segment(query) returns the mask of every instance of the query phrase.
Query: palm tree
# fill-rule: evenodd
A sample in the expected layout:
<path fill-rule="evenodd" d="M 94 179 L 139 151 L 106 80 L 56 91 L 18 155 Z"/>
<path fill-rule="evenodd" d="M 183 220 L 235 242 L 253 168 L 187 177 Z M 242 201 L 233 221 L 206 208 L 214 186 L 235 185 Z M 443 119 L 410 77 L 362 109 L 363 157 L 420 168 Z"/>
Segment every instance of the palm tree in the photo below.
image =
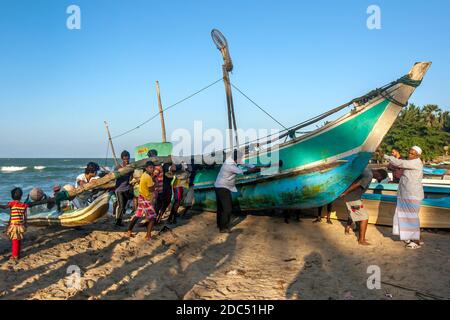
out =
<path fill-rule="evenodd" d="M 441 121 L 443 130 L 447 132 L 450 132 L 450 113 L 449 111 L 445 111 L 441 113 Z"/>
<path fill-rule="evenodd" d="M 437 105 L 433 105 L 429 104 L 430 105 L 425 105 L 422 110 L 422 115 L 427 127 L 431 128 L 432 127 L 438 127 L 439 125 L 439 120 L 441 111 Z"/>

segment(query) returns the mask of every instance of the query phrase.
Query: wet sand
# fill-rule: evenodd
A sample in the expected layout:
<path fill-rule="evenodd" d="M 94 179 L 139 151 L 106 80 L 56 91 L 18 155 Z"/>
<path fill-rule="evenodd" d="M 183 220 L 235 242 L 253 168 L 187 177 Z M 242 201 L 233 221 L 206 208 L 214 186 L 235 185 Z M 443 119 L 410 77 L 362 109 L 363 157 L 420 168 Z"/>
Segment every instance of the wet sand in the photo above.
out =
<path fill-rule="evenodd" d="M 249 216 L 238 219 L 231 234 L 221 234 L 216 231 L 215 213 L 201 213 L 188 220 L 180 220 L 178 225 L 170 231 L 162 233 L 150 242 L 144 240 L 144 230 L 139 228 L 139 234 L 131 239 L 124 237 L 123 228 L 115 228 L 111 218 L 105 218 L 94 224 L 79 229 L 33 228 L 27 233 L 22 258 L 17 265 L 8 261 L 10 242 L 3 236 L 0 240 L 0 299 L 427 299 L 450 298 L 450 233 L 442 231 L 422 233 L 426 244 L 418 250 L 407 250 L 396 238 L 392 237 L 390 228 L 369 226 L 367 237 L 373 245 L 369 247 L 358 246 L 355 235 L 345 236 L 342 222 L 312 224 L 312 218 L 303 218 L 301 222 L 292 221 L 286 225 L 281 217 Z M 381 289 L 368 290 L 367 285 L 367 268 L 372 265 L 380 266 L 381 275 Z M 67 269 L 74 265 L 79 266 L 82 275 L 79 288 L 67 288 Z"/>

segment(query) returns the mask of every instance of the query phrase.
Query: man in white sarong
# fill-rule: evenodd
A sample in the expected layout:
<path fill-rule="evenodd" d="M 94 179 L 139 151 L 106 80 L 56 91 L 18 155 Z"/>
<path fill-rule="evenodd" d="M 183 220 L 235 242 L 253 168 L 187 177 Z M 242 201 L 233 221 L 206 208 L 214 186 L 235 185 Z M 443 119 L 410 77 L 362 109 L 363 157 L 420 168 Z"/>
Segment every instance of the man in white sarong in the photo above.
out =
<path fill-rule="evenodd" d="M 391 164 L 404 170 L 399 183 L 397 195 L 397 204 L 393 222 L 393 234 L 401 236 L 399 238 L 407 243 L 406 247 L 410 249 L 415 249 L 420 247 L 420 225 L 419 214 L 421 202 L 424 197 L 422 182 L 423 174 L 423 164 L 420 158 L 422 151 L 421 147 L 415 146 L 409 150 L 408 160 L 403 160 L 390 156 L 384 155 L 384 158 Z"/>

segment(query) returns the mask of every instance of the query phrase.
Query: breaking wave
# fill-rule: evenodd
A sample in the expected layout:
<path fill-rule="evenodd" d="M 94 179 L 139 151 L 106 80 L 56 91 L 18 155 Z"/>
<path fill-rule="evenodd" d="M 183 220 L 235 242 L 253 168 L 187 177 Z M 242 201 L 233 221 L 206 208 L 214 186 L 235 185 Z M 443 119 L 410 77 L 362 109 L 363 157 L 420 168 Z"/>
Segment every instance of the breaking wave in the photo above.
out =
<path fill-rule="evenodd" d="M 22 171 L 24 170 L 28 168 L 26 166 L 22 167 L 16 166 L 2 166 L 0 170 L 0 171 L 5 172 L 13 172 Z"/>

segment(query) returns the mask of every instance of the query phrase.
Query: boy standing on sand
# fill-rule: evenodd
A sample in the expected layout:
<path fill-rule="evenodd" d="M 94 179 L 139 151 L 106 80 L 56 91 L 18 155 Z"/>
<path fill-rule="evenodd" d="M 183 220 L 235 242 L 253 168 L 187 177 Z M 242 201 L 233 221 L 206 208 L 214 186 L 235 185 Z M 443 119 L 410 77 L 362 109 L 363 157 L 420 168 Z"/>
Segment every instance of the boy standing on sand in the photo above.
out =
<path fill-rule="evenodd" d="M 10 217 L 6 232 L 8 236 L 12 242 L 12 254 L 10 259 L 16 261 L 20 258 L 21 241 L 23 240 L 26 229 L 27 211 L 29 206 L 21 201 L 23 195 L 23 191 L 19 188 L 14 188 L 11 192 L 12 201 L 5 205 L 0 205 L 0 208 L 5 209 L 10 209 Z"/>
<path fill-rule="evenodd" d="M 155 198 L 155 183 L 153 178 L 154 168 L 154 164 L 152 161 L 148 161 L 145 166 L 145 171 L 140 178 L 139 189 L 138 206 L 135 214 L 130 222 L 127 233 L 128 237 L 133 237 L 132 230 L 139 218 L 141 218 L 144 214 L 147 226 L 147 230 L 146 239 L 149 240 L 151 239 L 151 232 L 153 227 L 156 214 L 154 207 Z"/>

